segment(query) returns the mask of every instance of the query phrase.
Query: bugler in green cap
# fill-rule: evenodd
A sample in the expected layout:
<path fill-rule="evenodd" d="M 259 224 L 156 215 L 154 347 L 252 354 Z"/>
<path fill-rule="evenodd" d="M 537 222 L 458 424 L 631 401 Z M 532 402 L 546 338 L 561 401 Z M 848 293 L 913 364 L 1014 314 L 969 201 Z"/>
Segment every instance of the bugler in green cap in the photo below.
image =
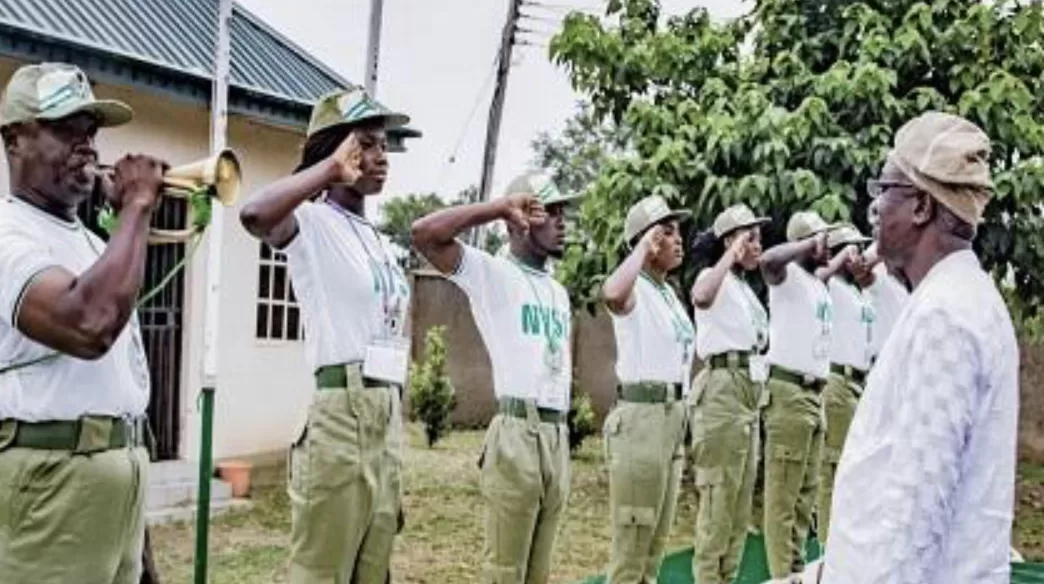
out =
<path fill-rule="evenodd" d="M 332 92 L 320 97 L 313 107 L 307 134 L 308 138 L 323 130 L 340 125 L 353 125 L 368 120 L 383 119 L 386 129 L 398 128 L 407 125 L 410 119 L 407 115 L 393 111 L 371 98 L 362 87 L 353 87 Z"/>
<path fill-rule="evenodd" d="M 13 74 L 0 101 L 0 127 L 36 120 L 56 120 L 80 113 L 95 114 L 101 127 L 108 127 L 121 125 L 132 120 L 133 110 L 127 105 L 117 100 L 99 100 L 95 98 L 88 79 L 82 70 L 72 65 L 61 63 L 42 63 L 21 67 Z"/>
<path fill-rule="evenodd" d="M 562 193 L 547 174 L 539 172 L 528 172 L 517 177 L 511 181 L 505 191 L 505 196 L 516 194 L 531 194 L 537 197 L 543 206 L 547 206 L 578 201 L 583 195 L 575 193 Z"/>

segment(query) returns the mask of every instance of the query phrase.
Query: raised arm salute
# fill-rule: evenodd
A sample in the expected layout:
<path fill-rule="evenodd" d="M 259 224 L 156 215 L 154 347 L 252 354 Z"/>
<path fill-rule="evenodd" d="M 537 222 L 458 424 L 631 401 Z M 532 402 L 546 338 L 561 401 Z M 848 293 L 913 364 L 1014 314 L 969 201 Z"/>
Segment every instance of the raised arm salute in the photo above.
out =
<path fill-rule="evenodd" d="M 365 217 L 365 198 L 381 192 L 388 174 L 386 129 L 407 123 L 404 115 L 393 113 L 358 88 L 331 93 L 315 103 L 301 162 L 295 173 L 258 190 L 241 212 L 241 222 L 253 235 L 286 252 L 294 290 L 300 301 L 306 332 L 307 359 L 315 377 L 316 390 L 305 428 L 291 448 L 289 490 L 293 512 L 289 581 L 294 584 L 324 584 L 332 582 L 385 582 L 401 514 L 401 389 L 405 379 L 409 348 L 405 327 L 410 292 L 407 281 L 377 230 Z"/>
<path fill-rule="evenodd" d="M 549 580 L 553 545 L 569 492 L 569 443 L 566 417 L 570 402 L 572 365 L 571 346 L 571 310 L 568 292 L 547 273 L 547 259 L 561 257 L 565 240 L 565 209 L 576 197 L 560 193 L 546 176 L 526 173 L 510 183 L 504 198 L 492 202 L 463 205 L 439 211 L 413 223 L 413 245 L 437 268 L 468 295 L 475 322 L 490 355 L 499 412 L 490 425 L 480 461 L 481 487 L 486 508 L 484 560 L 482 581 L 491 584 L 542 584 Z M 465 229 L 500 219 L 508 221 L 510 254 L 495 257 L 454 240 Z"/>

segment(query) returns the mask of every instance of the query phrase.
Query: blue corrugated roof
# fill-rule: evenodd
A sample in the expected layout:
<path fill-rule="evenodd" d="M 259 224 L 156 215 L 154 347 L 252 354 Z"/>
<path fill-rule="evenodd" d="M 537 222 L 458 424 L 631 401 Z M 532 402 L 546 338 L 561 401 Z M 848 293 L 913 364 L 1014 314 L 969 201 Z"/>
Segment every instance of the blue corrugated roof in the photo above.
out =
<path fill-rule="evenodd" d="M 0 27 L 7 27 L 185 74 L 207 78 L 212 77 L 217 3 L 213 0 L 1 0 L 0 5 Z M 240 6 L 235 5 L 231 25 L 231 86 L 248 92 L 309 105 L 323 93 L 350 83 Z"/>

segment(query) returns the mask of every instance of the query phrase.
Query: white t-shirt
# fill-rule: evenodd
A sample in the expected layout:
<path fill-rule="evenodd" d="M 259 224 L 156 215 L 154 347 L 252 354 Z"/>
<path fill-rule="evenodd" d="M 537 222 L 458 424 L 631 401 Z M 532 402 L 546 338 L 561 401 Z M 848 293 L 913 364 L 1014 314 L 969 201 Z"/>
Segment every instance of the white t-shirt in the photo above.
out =
<path fill-rule="evenodd" d="M 835 275 L 829 279 L 828 286 L 834 311 L 833 331 L 831 337 L 831 363 L 851 366 L 866 372 L 869 368 L 872 354 L 873 333 L 875 318 L 875 312 L 868 293 L 860 290 L 840 276 Z"/>
<path fill-rule="evenodd" d="M 133 315 L 108 352 L 98 360 L 82 360 L 66 354 L 0 375 L 0 419 L 11 418 L 26 421 L 73 420 L 86 415 L 107 415 L 111 416 L 144 415 L 149 398 L 150 380 L 136 315 Z M 79 222 L 66 222 L 14 197 L 0 199 L 0 367 L 27 362 L 55 352 L 51 349 L 26 337 L 15 326 L 23 294 L 35 277 L 48 268 L 61 267 L 78 276 L 94 265 L 106 246 Z"/>
<path fill-rule="evenodd" d="M 285 248 L 293 287 L 300 304 L 304 323 L 307 358 L 313 370 L 325 366 L 361 362 L 371 341 L 382 338 L 395 337 L 405 340 L 405 327 L 410 291 L 407 279 L 371 223 L 326 201 L 304 202 L 295 212 L 300 231 Z"/>
<path fill-rule="evenodd" d="M 883 262 L 874 267 L 875 283 L 868 290 L 876 314 L 874 324 L 873 340 L 871 352 L 874 357 L 880 354 L 910 294 L 902 283 L 889 273 Z"/>
<path fill-rule="evenodd" d="M 695 331 L 688 315 L 673 289 L 664 284 L 658 284 L 643 273 L 634 284 L 635 303 L 631 312 L 625 315 L 611 314 L 617 345 L 617 357 L 616 370 L 620 383 L 652 382 L 683 383 L 683 392 L 688 393 L 688 378 L 691 371 Z"/>
<path fill-rule="evenodd" d="M 711 306 L 705 310 L 695 308 L 694 313 L 696 324 L 696 350 L 701 359 L 730 351 L 750 351 L 763 349 L 768 340 L 769 319 L 763 305 L 746 282 L 729 272 L 723 281 Z M 712 269 L 708 268 L 699 273 L 697 282 L 708 276 Z"/>
<path fill-rule="evenodd" d="M 547 274 L 523 265 L 512 257 L 494 257 L 483 251 L 464 245 L 464 251 L 456 271 L 447 277 L 467 294 L 477 328 L 486 346 L 492 364 L 495 394 L 498 398 L 511 397 L 536 400 L 537 406 L 562 411 L 569 410 L 572 372 L 571 343 L 571 308 L 568 294 L 564 287 Z"/>
<path fill-rule="evenodd" d="M 805 374 L 824 379 L 828 376 L 830 363 L 831 330 L 833 319 L 833 309 L 831 299 L 825 284 L 796 264 L 792 262 L 787 265 L 785 280 L 781 284 L 769 287 L 770 321 L 770 346 L 766 359 L 769 364 L 781 367 L 796 373 Z"/>

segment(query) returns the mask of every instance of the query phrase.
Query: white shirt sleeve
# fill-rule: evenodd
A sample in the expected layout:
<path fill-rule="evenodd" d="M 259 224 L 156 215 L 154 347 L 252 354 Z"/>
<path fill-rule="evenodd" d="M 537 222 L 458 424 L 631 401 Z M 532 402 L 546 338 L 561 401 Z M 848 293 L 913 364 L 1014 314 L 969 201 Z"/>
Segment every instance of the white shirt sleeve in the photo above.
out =
<path fill-rule="evenodd" d="M 43 271 L 58 264 L 47 247 L 26 234 L 14 232 L 7 232 L 0 235 L 0 319 L 11 327 L 16 328 L 17 317 L 23 296 L 33 279 Z"/>
<path fill-rule="evenodd" d="M 913 584 L 931 581 L 941 553 L 946 546 L 953 514 L 954 497 L 962 477 L 961 461 L 971 422 L 978 389 L 979 356 L 972 333 L 941 311 L 933 311 L 916 323 L 910 347 L 909 370 L 903 377 L 906 386 L 897 388 L 901 401 L 895 405 L 898 427 L 888 470 L 897 477 L 893 487 L 883 494 L 886 499 L 880 507 L 887 511 L 883 521 L 894 535 L 891 541 L 890 557 L 876 582 L 892 584 Z"/>
<path fill-rule="evenodd" d="M 496 298 L 504 296 L 504 280 L 501 276 L 499 266 L 508 260 L 494 257 L 484 251 L 462 244 L 462 254 L 456 269 L 446 277 L 466 293 L 472 303 L 482 306 Z"/>

